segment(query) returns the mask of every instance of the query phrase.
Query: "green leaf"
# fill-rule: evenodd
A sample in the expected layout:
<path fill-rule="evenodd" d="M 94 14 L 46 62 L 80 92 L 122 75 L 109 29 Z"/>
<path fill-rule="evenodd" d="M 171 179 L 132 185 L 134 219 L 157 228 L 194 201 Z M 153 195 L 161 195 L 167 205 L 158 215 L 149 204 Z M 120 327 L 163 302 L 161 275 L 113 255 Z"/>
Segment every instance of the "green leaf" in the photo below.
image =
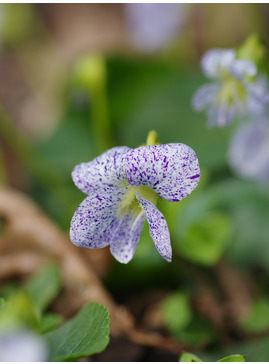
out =
<path fill-rule="evenodd" d="M 202 362 L 202 361 L 199 357 L 194 354 L 186 352 L 185 352 L 181 355 L 180 360 L 180 362 Z"/>
<path fill-rule="evenodd" d="M 43 335 L 44 334 L 59 327 L 63 322 L 63 316 L 59 315 L 60 314 L 49 313 L 41 317 L 40 324 L 40 331 Z"/>
<path fill-rule="evenodd" d="M 95 354 L 103 351 L 108 344 L 109 340 L 109 319 L 108 310 L 103 305 L 96 303 L 91 303 L 86 305 L 85 305 L 75 317 L 57 329 L 46 334 L 44 336 L 47 340 L 50 346 L 51 352 L 51 361 L 69 361 Z"/>
<path fill-rule="evenodd" d="M 192 310 L 191 312 L 188 296 L 184 293 L 179 292 L 172 294 L 164 300 L 161 307 L 161 311 L 165 322 L 169 330 L 174 334 L 176 334 L 186 327 L 190 323 L 192 316 Z"/>
<path fill-rule="evenodd" d="M 243 355 L 237 354 L 233 354 L 235 355 L 231 355 L 223 358 L 217 361 L 220 362 L 245 362 L 245 357 Z"/>
<path fill-rule="evenodd" d="M 58 266 L 54 265 L 49 265 L 44 268 L 34 276 L 29 279 L 24 288 L 26 292 L 27 292 L 34 302 L 39 313 L 43 312 L 52 302 L 60 292 L 62 282 L 61 281 L 60 271 Z"/>
<path fill-rule="evenodd" d="M 9 299 L 2 303 L 0 313 L 0 330 L 4 331 L 8 329 L 16 328 L 24 326 L 34 329 L 34 330 L 38 328 L 38 321 L 35 308 L 31 299 L 25 292 L 20 291 L 12 295 Z"/>
<path fill-rule="evenodd" d="M 254 303 L 251 310 L 250 314 L 245 318 L 241 324 L 241 326 L 245 331 L 252 332 L 257 332 L 262 331 L 268 329 L 269 325 L 269 301 L 267 298 L 263 297 L 259 297 Z"/>
<path fill-rule="evenodd" d="M 232 233 L 232 224 L 229 216 L 219 212 L 208 212 L 205 216 L 201 217 L 197 222 L 193 222 L 187 229 L 184 236 L 177 246 L 179 252 L 192 261 L 205 265 L 213 265 L 218 261 L 228 244 Z"/>

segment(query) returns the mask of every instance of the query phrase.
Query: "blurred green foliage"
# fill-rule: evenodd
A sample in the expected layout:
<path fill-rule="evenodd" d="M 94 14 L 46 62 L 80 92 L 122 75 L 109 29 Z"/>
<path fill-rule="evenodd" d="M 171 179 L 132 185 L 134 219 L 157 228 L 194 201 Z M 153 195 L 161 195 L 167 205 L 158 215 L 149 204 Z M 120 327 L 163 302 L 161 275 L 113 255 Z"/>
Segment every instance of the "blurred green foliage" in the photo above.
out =
<path fill-rule="evenodd" d="M 200 184 L 191 196 L 178 203 L 159 200 L 158 205 L 167 219 L 172 239 L 173 261 L 170 266 L 159 256 L 149 235 L 148 227 L 144 228 L 134 259 L 126 266 L 115 262 L 103 281 L 119 301 L 139 294 L 142 300 L 144 291 L 165 288 L 167 295 L 161 306 L 162 317 L 167 330 L 175 339 L 188 345 L 201 345 L 207 342 L 212 343 L 204 357 L 213 360 L 231 352 L 243 352 L 250 361 L 261 360 L 268 361 L 268 338 L 254 340 L 250 343 L 236 342 L 234 349 L 219 347 L 219 335 L 208 320 L 196 314 L 191 302 L 192 297 L 196 292 L 196 283 L 189 278 L 194 267 L 213 278 L 211 269 L 223 256 L 245 270 L 261 269 L 262 279 L 256 281 L 258 295 L 249 314 L 240 324 L 242 329 L 252 334 L 269 328 L 268 276 L 269 272 L 269 194 L 268 183 L 260 184 L 235 178 L 229 169 L 226 158 L 229 141 L 236 125 L 223 129 L 207 129 L 205 116 L 192 110 L 191 99 L 194 92 L 207 81 L 198 68 L 199 54 L 208 47 L 233 47 L 254 30 L 268 41 L 266 26 L 266 17 L 262 18 L 263 7 L 244 3 L 244 13 L 240 4 L 213 4 L 206 8 L 198 4 L 189 25 L 182 37 L 174 47 L 159 55 L 149 56 L 129 54 L 111 54 L 105 58 L 100 54 L 93 60 L 83 57 L 75 63 L 63 85 L 63 107 L 60 120 L 52 134 L 35 145 L 28 144 L 16 134 L 9 138 L 10 144 L 27 171 L 28 192 L 64 230 L 68 231 L 71 218 L 77 206 L 86 196 L 74 186 L 70 173 L 76 164 L 89 161 L 114 144 L 134 148 L 145 143 L 148 131 L 153 129 L 157 131 L 160 143 L 183 143 L 192 147 L 198 156 L 202 172 Z M 109 321 L 106 309 L 98 305 L 85 306 L 75 318 L 62 326 L 63 318 L 48 311 L 50 305 L 63 288 L 58 267 L 51 266 L 30 280 L 18 293 L 16 285 L 7 285 L 4 293 L 6 300 L 0 300 L 0 329 L 20 325 L 26 325 L 46 335 L 52 346 L 52 360 L 72 360 L 104 349 L 108 342 Z M 33 38 L 44 37 L 43 24 L 35 8 L 28 4 L 9 4 L 3 28 L 3 39 L 6 46 L 16 48 Z M 253 36 L 237 51 L 242 57 L 251 59 L 249 48 L 255 49 L 255 60 L 265 68 L 264 47 L 257 43 L 258 36 Z M 180 361 L 200 361 L 196 355 L 184 352 Z M 224 358 L 218 361 L 243 361 L 244 357 L 240 355 Z M 96 338 L 91 335 L 100 323 L 103 329 Z M 86 346 L 73 341 L 74 333 Z M 0 231 L 4 230 L 5 223 L 0 218 Z M 229 24 L 237 24 L 236 30 Z"/>
<path fill-rule="evenodd" d="M 33 331 L 37 334 L 48 344 L 50 361 L 68 361 L 88 356 L 103 351 L 108 344 L 109 340 L 109 316 L 108 311 L 103 305 L 96 303 L 86 304 L 77 314 L 77 315 L 63 324 L 63 316 L 46 311 L 50 305 L 57 297 L 62 287 L 62 281 L 60 275 L 59 267 L 55 265 L 49 265 L 40 270 L 37 274 L 30 277 L 23 287 L 19 288 L 7 298 L 0 300 L 0 337 L 5 337 L 5 334 L 14 334 L 20 330 L 24 330 Z"/>

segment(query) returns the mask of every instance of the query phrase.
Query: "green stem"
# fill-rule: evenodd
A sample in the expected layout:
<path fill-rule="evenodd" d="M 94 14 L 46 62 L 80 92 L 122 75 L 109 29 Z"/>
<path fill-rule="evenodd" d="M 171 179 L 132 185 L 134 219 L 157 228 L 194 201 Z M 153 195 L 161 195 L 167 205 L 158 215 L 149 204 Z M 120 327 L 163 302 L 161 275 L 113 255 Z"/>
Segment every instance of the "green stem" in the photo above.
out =
<path fill-rule="evenodd" d="M 76 66 L 76 76 L 80 83 L 85 86 L 89 93 L 90 103 L 90 117 L 95 138 L 97 153 L 99 154 L 115 145 L 113 139 L 109 117 L 106 86 L 106 81 L 107 77 L 106 72 L 106 66 L 104 57 L 97 55 L 88 55 L 81 59 Z"/>

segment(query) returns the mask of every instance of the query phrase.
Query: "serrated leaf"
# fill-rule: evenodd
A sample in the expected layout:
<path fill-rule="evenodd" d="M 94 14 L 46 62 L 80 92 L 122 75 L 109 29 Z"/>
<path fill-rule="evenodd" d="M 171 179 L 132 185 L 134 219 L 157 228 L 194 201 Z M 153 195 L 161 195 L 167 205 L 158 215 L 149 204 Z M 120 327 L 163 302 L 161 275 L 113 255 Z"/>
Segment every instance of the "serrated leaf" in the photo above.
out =
<path fill-rule="evenodd" d="M 182 362 L 202 362 L 202 361 L 199 357 L 194 354 L 186 352 L 184 352 L 181 356 L 179 361 Z"/>
<path fill-rule="evenodd" d="M 52 302 L 60 292 L 62 282 L 61 281 L 61 277 L 59 267 L 55 265 L 49 265 L 44 268 L 35 275 L 29 279 L 24 288 L 24 289 L 29 295 L 35 304 L 37 309 L 39 313 L 43 312 Z"/>
<path fill-rule="evenodd" d="M 245 357 L 243 355 L 235 354 L 234 355 L 230 355 L 219 360 L 217 361 L 220 362 L 245 362 Z"/>
<path fill-rule="evenodd" d="M 50 345 L 51 353 L 51 361 L 69 361 L 95 354 L 103 351 L 108 344 L 109 340 L 109 316 L 107 308 L 100 304 L 96 303 L 91 303 L 84 306 L 75 317 L 57 329 L 50 332 L 44 335 Z"/>

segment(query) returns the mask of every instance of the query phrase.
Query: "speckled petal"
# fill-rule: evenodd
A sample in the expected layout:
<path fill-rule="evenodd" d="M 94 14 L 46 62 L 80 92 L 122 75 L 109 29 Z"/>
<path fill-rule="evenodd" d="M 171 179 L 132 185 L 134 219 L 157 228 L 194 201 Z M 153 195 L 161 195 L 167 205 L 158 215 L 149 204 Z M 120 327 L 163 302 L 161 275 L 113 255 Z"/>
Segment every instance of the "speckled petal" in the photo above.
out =
<path fill-rule="evenodd" d="M 208 84 L 199 88 L 195 93 L 192 99 L 192 105 L 195 110 L 200 111 L 209 106 L 210 104 L 214 103 L 216 98 L 216 94 L 220 91 L 220 85 L 216 84 Z"/>
<path fill-rule="evenodd" d="M 127 263 L 132 259 L 137 247 L 139 240 L 144 224 L 146 217 L 143 210 L 138 216 L 131 214 L 127 212 L 124 216 L 113 238 L 110 246 L 110 250 L 112 254 L 119 262 L 123 263 Z"/>
<path fill-rule="evenodd" d="M 170 239 L 170 235 L 166 220 L 161 212 L 157 208 L 157 207 L 147 200 L 142 198 L 137 191 L 136 193 L 137 199 L 141 204 L 145 212 L 148 223 L 149 224 L 150 234 L 159 253 L 163 258 L 169 262 L 171 262 L 172 258 L 172 251 Z"/>
<path fill-rule="evenodd" d="M 121 220 L 118 216 L 117 212 L 128 188 L 129 187 L 121 188 L 105 187 L 91 192 L 78 207 L 71 221 L 70 238 L 73 243 L 78 246 L 92 248 L 101 248 L 110 244 L 113 236 L 119 225 Z"/>
<path fill-rule="evenodd" d="M 125 155 L 125 171 L 128 181 L 131 186 L 136 187 L 143 185 L 152 189 L 164 199 L 172 201 L 179 201 L 188 196 L 199 183 L 200 171 L 197 156 L 191 148 L 183 144 L 173 144 L 146 146 L 131 150 Z"/>
<path fill-rule="evenodd" d="M 125 178 L 122 172 L 122 159 L 126 152 L 131 149 L 127 147 L 123 146 L 124 147 L 116 147 L 109 150 L 104 153 L 93 160 L 87 163 L 82 163 L 78 165 L 73 169 L 72 176 L 74 182 L 79 189 L 88 195 L 93 190 L 105 187 L 105 185 L 109 187 L 115 187 L 120 186 L 120 184 L 124 182 Z"/>
<path fill-rule="evenodd" d="M 232 49 L 214 49 L 207 51 L 203 56 L 201 60 L 201 67 L 203 71 L 206 76 L 213 79 L 217 79 L 221 78 L 223 72 L 227 71 L 229 68 L 231 64 L 235 59 L 236 55 L 235 51 Z"/>
<path fill-rule="evenodd" d="M 257 69 L 254 63 L 249 60 L 243 59 L 235 59 L 230 65 L 229 69 L 233 76 L 239 79 L 241 79 L 247 76 L 248 76 L 252 77 L 256 75 L 257 71 Z"/>

